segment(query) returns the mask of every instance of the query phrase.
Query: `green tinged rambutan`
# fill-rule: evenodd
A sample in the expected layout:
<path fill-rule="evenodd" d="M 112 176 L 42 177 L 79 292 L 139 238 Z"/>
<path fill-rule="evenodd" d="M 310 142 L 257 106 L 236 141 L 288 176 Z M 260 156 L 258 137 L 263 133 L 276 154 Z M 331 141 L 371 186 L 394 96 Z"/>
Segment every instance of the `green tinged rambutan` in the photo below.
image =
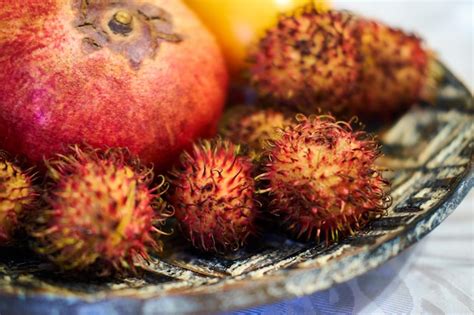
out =
<path fill-rule="evenodd" d="M 167 185 L 164 180 L 153 189 L 148 188 L 153 178 L 152 170 L 141 165 L 139 161 L 123 149 L 97 150 L 89 148 L 82 149 L 74 145 L 66 155 L 59 155 L 47 162 L 47 176 L 50 182 L 47 196 L 45 197 L 46 205 L 38 214 L 31 233 L 36 239 L 34 249 L 39 253 L 44 255 L 64 270 L 96 268 L 97 274 L 106 275 L 115 272 L 135 271 L 134 262 L 138 259 L 147 259 L 149 250 L 162 251 L 162 242 L 155 237 L 163 233 L 156 226 L 164 221 L 170 213 L 161 197 Z"/>
<path fill-rule="evenodd" d="M 247 239 L 256 231 L 255 223 L 257 216 L 257 204 L 254 199 L 255 183 L 253 176 L 253 167 L 249 158 L 241 155 L 239 146 L 219 139 L 214 141 L 203 141 L 195 145 L 190 153 L 186 152 L 182 154 L 180 165 L 171 174 L 171 184 L 170 203 L 174 206 L 175 216 L 186 238 L 197 248 L 207 252 L 226 253 L 237 250 L 246 244 Z"/>
<path fill-rule="evenodd" d="M 353 131 L 348 123 L 335 121 L 332 116 L 317 116 L 308 118 L 302 115 L 297 116 L 298 123 L 287 128 L 281 138 L 273 142 L 268 151 L 268 160 L 264 173 L 258 177 L 267 184 L 266 190 L 269 194 L 270 202 L 269 207 L 271 212 L 279 217 L 284 227 L 297 237 L 309 240 L 323 238 L 327 241 L 337 240 L 339 235 L 349 234 L 362 227 L 371 219 L 381 216 L 390 203 L 390 197 L 386 195 L 388 183 L 373 163 L 379 155 L 379 145 L 363 131 Z"/>
<path fill-rule="evenodd" d="M 21 224 L 21 220 L 26 214 L 36 197 L 36 193 L 32 185 L 32 179 L 28 171 L 24 172 L 20 168 L 7 158 L 5 153 L 0 152 L 0 246 L 12 244 L 14 235 L 18 231 Z"/>
<path fill-rule="evenodd" d="M 433 54 L 424 47 L 422 42 L 418 37 L 364 18 L 345 11 L 319 12 L 310 5 L 291 15 L 281 17 L 277 26 L 270 29 L 250 55 L 253 64 L 251 68 L 251 81 L 261 96 L 296 108 L 303 113 L 314 114 L 318 108 L 345 117 L 356 115 L 368 120 L 386 120 L 418 101 L 432 99 L 435 93 L 436 79 L 436 64 Z"/>
<path fill-rule="evenodd" d="M 223 119 L 224 123 L 221 125 L 220 132 L 223 137 L 237 144 L 241 144 L 247 146 L 250 150 L 249 155 L 254 158 L 260 155 L 268 141 L 278 139 L 281 133 L 281 130 L 292 123 L 285 113 L 271 109 L 261 109 L 251 108 L 247 106 L 241 106 L 235 110 L 231 110 L 227 113 L 228 119 Z"/>

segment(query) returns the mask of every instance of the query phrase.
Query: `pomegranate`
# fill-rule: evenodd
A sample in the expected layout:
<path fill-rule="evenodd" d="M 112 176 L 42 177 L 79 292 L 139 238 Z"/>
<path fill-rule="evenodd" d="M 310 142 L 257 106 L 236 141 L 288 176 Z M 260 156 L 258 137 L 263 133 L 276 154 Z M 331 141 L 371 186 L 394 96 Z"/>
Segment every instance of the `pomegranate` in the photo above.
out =
<path fill-rule="evenodd" d="M 216 41 L 194 14 L 180 0 L 116 1 L 94 0 L 62 0 L 20 1 L 0 0 L 0 146 L 14 154 L 23 154 L 35 162 L 64 151 L 69 144 L 84 143 L 98 147 L 127 147 L 145 162 L 153 162 L 159 170 L 166 167 L 197 138 L 213 136 L 225 101 L 228 79 L 224 61 Z"/>

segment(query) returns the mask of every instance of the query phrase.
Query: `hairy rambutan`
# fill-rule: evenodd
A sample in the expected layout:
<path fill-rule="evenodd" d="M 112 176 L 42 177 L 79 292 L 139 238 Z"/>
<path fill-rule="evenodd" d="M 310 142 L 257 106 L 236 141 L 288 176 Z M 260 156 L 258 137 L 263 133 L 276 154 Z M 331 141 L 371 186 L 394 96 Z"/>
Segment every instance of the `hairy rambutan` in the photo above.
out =
<path fill-rule="evenodd" d="M 435 62 L 432 53 L 423 47 L 422 41 L 417 37 L 389 27 L 381 23 L 368 20 L 345 11 L 319 12 L 310 5 L 297 11 L 292 15 L 282 16 L 277 26 L 270 29 L 250 55 L 253 64 L 251 68 L 251 81 L 261 96 L 296 108 L 303 113 L 315 114 L 317 109 L 347 117 L 355 115 L 368 120 L 386 120 L 421 99 L 428 100 L 433 98 L 436 82 Z"/>
<path fill-rule="evenodd" d="M 185 236 L 196 248 L 209 252 L 225 253 L 235 251 L 244 246 L 249 236 L 255 232 L 255 223 L 257 216 L 257 205 L 254 199 L 255 182 L 253 176 L 253 165 L 247 157 L 240 155 L 239 146 L 220 139 L 213 141 L 204 141 L 195 145 L 190 153 L 182 153 L 180 166 L 171 173 L 171 185 L 172 189 L 170 201 L 174 208 L 176 217 Z"/>
<path fill-rule="evenodd" d="M 271 102 L 288 104 L 296 106 L 298 110 L 308 110 L 306 103 L 339 112 L 340 100 L 350 95 L 355 81 L 358 77 L 360 65 L 357 38 L 353 24 L 354 17 L 347 12 L 331 11 L 324 13 L 319 13 L 312 5 L 298 9 L 293 15 L 282 15 L 275 27 L 268 29 L 266 34 L 260 41 L 258 45 L 251 50 L 250 57 L 252 64 L 250 71 L 251 82 L 263 98 L 271 98 Z"/>
<path fill-rule="evenodd" d="M 28 171 L 24 172 L 20 168 L 7 158 L 5 153 L 0 152 L 0 246 L 11 244 L 13 240 L 14 233 L 19 230 L 21 218 L 25 216 L 25 213 L 35 200 L 36 196 L 36 192 L 32 185 L 32 179 Z"/>
<path fill-rule="evenodd" d="M 266 109 L 249 108 L 248 106 L 242 106 L 230 111 L 224 117 L 220 130 L 221 135 L 234 143 L 246 145 L 253 153 L 250 155 L 255 155 L 262 151 L 267 141 L 278 139 L 281 133 L 281 130 L 292 123 L 291 119 L 284 113 L 270 108 Z"/>
<path fill-rule="evenodd" d="M 335 121 L 332 116 L 317 116 L 308 118 L 302 115 L 297 116 L 298 123 L 287 128 L 281 138 L 273 142 L 268 151 L 268 161 L 263 174 L 257 177 L 266 182 L 270 200 L 270 211 L 279 217 L 286 228 L 298 238 L 319 240 L 321 235 L 327 241 L 337 240 L 339 235 L 350 233 L 360 228 L 373 218 L 381 215 L 390 203 L 390 197 L 385 194 L 388 184 L 373 163 L 379 155 L 379 145 L 363 131 L 353 131 L 348 123 Z"/>
<path fill-rule="evenodd" d="M 351 113 L 356 114 L 362 118 L 370 119 L 372 117 L 381 120 L 387 120 L 394 114 L 401 112 L 420 100 L 430 100 L 434 97 L 436 86 L 436 64 L 433 53 L 426 49 L 421 39 L 416 36 L 388 26 L 381 23 L 363 18 L 358 18 L 356 26 L 362 65 L 356 88 L 347 100 L 347 107 Z"/>
<path fill-rule="evenodd" d="M 153 177 L 152 170 L 141 165 L 139 161 L 124 149 L 97 150 L 89 148 L 84 149 L 74 146 L 67 155 L 59 155 L 47 162 L 47 176 L 51 182 L 49 192 L 45 199 L 47 205 L 39 212 L 31 234 L 37 239 L 34 248 L 38 253 L 46 255 L 50 260 L 65 270 L 80 270 L 95 266 L 98 274 L 109 274 L 113 272 L 135 271 L 134 265 L 135 259 L 148 258 L 149 248 L 161 252 L 162 244 L 155 236 L 162 233 L 155 225 L 164 221 L 170 214 L 161 196 L 167 185 L 163 177 L 160 184 L 152 189 L 148 189 Z"/>

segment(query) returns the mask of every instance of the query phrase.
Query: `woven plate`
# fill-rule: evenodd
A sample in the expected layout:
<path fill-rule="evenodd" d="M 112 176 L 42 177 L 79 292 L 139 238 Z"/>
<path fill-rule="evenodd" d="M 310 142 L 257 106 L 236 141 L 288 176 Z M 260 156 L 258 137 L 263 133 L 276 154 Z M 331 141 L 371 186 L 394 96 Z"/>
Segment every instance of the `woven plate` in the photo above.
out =
<path fill-rule="evenodd" d="M 472 95 L 447 69 L 436 105 L 422 105 L 415 107 L 383 134 L 385 157 L 382 162 L 393 170 L 386 175 L 392 180 L 393 203 L 386 216 L 374 222 L 363 231 L 330 247 L 292 241 L 281 235 L 266 235 L 261 244 L 231 257 L 203 256 L 179 242 L 173 243 L 174 252 L 163 259 L 153 258 L 141 278 L 80 281 L 65 277 L 48 264 L 24 250 L 0 249 L 0 314 L 108 314 L 205 313 L 243 308 L 326 289 L 336 283 L 346 281 L 379 266 L 420 239 L 442 222 L 457 206 L 473 185 L 474 109 Z"/>

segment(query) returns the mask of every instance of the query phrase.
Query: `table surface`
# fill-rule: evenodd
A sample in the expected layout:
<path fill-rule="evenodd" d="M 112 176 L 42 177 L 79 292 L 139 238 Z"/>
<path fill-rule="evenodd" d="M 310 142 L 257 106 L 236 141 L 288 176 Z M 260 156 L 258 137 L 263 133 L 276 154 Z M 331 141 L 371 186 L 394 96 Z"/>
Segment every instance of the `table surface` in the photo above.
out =
<path fill-rule="evenodd" d="M 405 252 L 377 269 L 345 283 L 339 284 L 328 290 L 304 297 L 227 314 L 262 314 L 266 315 L 287 314 L 338 314 L 349 313 L 372 314 L 474 314 L 474 191 L 471 192 L 453 214 L 425 238 Z M 357 1 L 333 1 L 336 7 L 352 10 L 414 32 L 422 36 L 437 53 L 440 58 L 473 92 L 474 88 L 473 35 L 474 25 L 473 21 L 474 11 L 472 1 L 455 1 L 425 0 L 411 1 L 403 0 L 375 1 L 359 0 Z"/>

